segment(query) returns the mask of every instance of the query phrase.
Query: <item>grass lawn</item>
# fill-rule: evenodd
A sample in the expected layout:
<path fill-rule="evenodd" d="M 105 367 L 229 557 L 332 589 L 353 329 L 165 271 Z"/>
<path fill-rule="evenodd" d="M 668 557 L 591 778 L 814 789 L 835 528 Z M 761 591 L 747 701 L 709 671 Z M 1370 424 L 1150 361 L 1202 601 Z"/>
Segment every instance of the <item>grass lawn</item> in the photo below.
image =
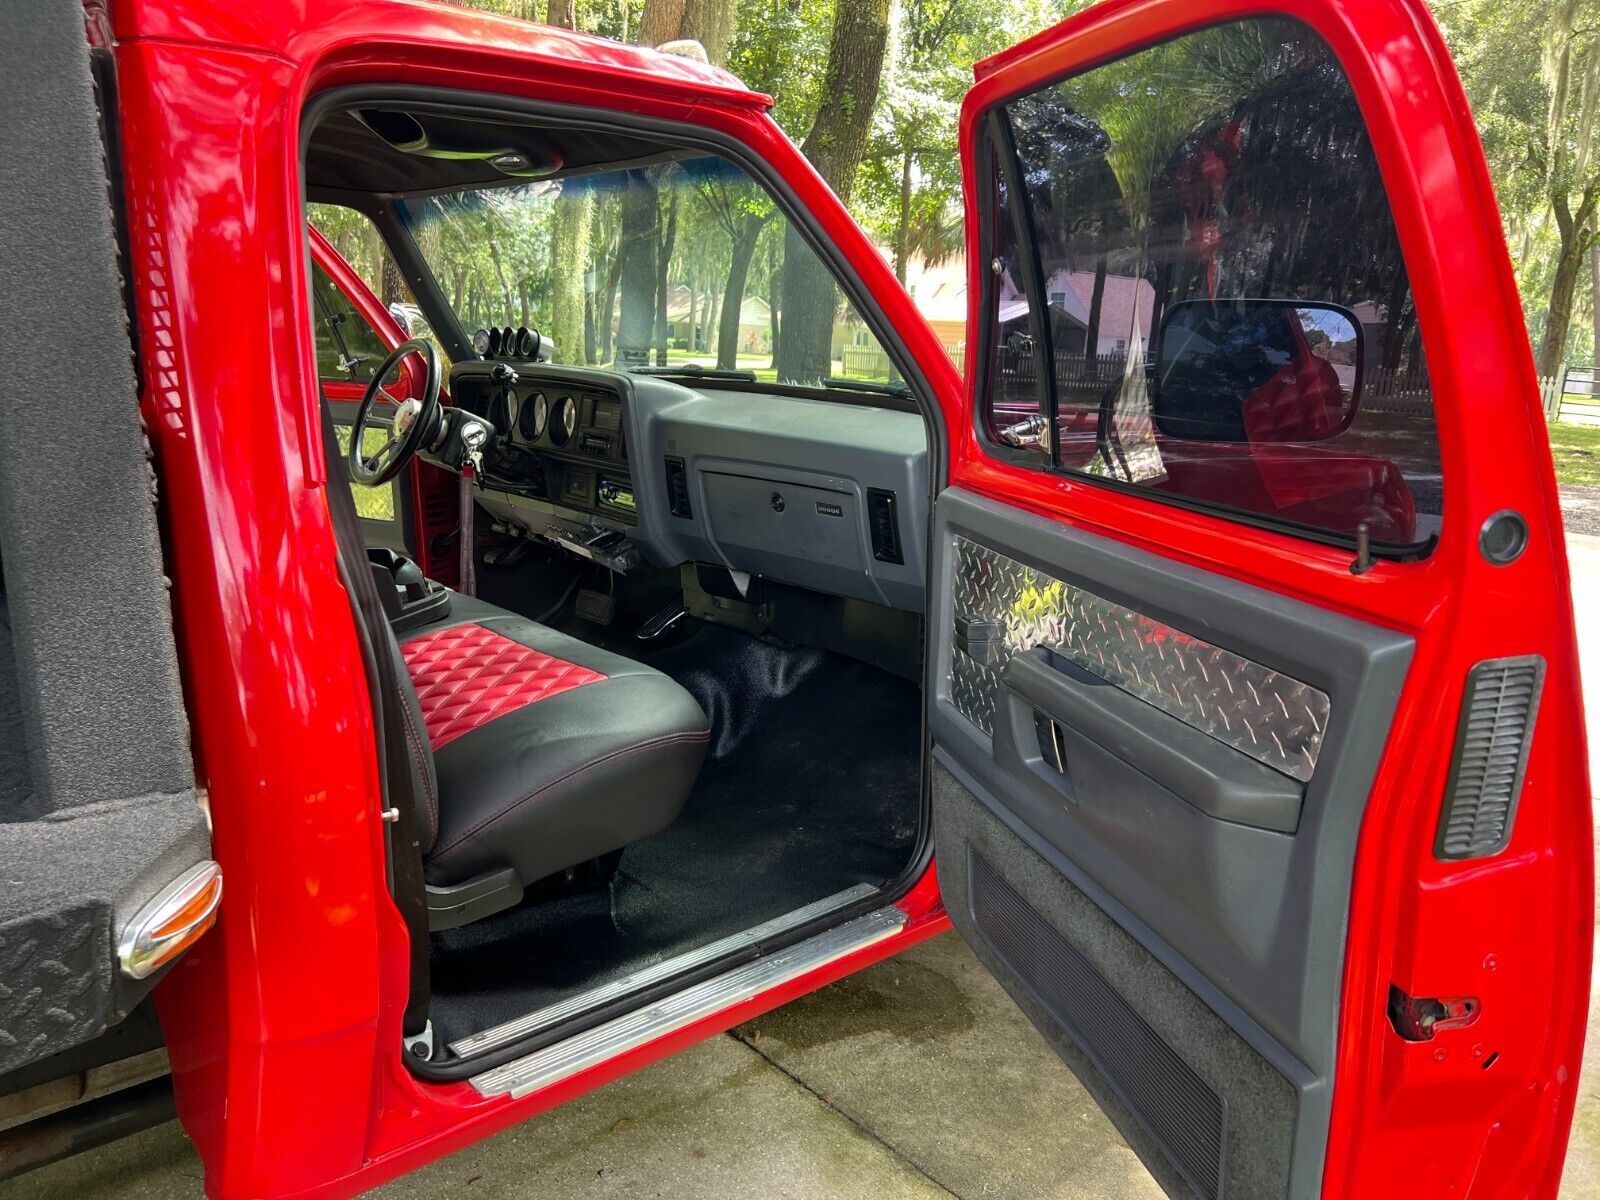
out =
<path fill-rule="evenodd" d="M 1558 481 L 1564 484 L 1600 486 L 1600 426 L 1579 425 L 1565 422 L 1553 422 L 1548 426 L 1550 442 Z"/>

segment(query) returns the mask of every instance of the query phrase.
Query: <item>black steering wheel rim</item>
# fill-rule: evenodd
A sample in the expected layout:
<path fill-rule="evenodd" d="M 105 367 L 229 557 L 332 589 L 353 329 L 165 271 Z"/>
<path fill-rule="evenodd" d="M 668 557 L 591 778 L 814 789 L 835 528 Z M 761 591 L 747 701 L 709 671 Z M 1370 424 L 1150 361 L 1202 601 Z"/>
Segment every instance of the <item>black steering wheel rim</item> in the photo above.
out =
<path fill-rule="evenodd" d="M 425 444 L 429 430 L 436 426 L 440 408 L 441 371 L 438 350 L 431 341 L 419 338 L 407 340 L 393 349 L 378 367 L 364 390 L 352 427 L 347 464 L 352 479 L 366 487 L 378 487 L 391 482 Z M 363 452 L 366 431 L 371 422 L 374 403 L 381 396 L 395 406 L 396 422 L 406 413 L 406 427 L 394 431 L 377 453 L 369 456 Z M 413 354 L 422 355 L 425 364 L 424 379 L 418 396 L 402 403 L 384 388 L 384 382 L 402 361 Z M 413 411 L 406 408 L 414 401 L 417 406 Z"/>

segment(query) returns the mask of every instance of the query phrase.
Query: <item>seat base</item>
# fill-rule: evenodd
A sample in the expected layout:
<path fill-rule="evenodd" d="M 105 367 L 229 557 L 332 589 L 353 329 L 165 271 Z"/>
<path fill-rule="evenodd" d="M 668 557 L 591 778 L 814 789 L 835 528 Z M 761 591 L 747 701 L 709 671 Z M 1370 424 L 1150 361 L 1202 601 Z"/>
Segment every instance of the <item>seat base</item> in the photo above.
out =
<path fill-rule="evenodd" d="M 606 855 L 663 829 L 677 817 L 697 776 L 709 738 L 709 722 L 692 695 L 660 672 L 475 599 L 452 593 L 450 615 L 406 634 L 399 645 L 418 695 L 438 778 L 436 833 L 423 862 L 431 889 L 459 889 L 460 902 L 439 894 L 439 919 L 460 923 L 515 902 L 500 873 L 509 870 L 519 887 Z"/>

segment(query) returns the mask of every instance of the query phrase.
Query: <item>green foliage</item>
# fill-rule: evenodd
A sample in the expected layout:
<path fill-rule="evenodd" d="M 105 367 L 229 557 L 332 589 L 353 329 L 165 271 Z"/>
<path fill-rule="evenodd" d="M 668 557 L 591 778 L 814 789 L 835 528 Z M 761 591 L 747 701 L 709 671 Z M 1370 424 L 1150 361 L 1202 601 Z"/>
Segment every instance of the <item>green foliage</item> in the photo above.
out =
<path fill-rule="evenodd" d="M 1532 338 L 1541 351 L 1541 369 L 1550 370 L 1559 358 L 1594 352 L 1593 327 L 1570 330 L 1580 320 L 1593 321 L 1593 288 L 1587 259 L 1600 235 L 1600 154 L 1594 146 L 1600 103 L 1600 0 L 1433 0 L 1434 13 L 1444 31 L 1472 106 L 1491 170 Z"/>
<path fill-rule="evenodd" d="M 891 250 L 896 267 L 903 271 L 905 259 L 921 257 L 934 265 L 960 251 L 963 221 L 957 124 L 961 102 L 972 83 L 972 65 L 1085 6 L 1084 0 L 1023 0 L 1003 5 L 974 0 L 904 0 L 898 9 L 885 84 L 880 93 L 872 137 L 852 199 L 852 210 L 877 241 Z"/>
<path fill-rule="evenodd" d="M 1550 442 L 1558 479 L 1561 483 L 1585 486 L 1600 486 L 1600 427 L 1586 426 L 1564 422 L 1554 422 L 1549 425 Z"/>
<path fill-rule="evenodd" d="M 1600 153 L 1592 152 L 1600 106 L 1600 0 L 1431 0 L 1469 95 L 1492 172 L 1533 342 L 1572 361 L 1591 361 L 1596 353 L 1592 273 L 1586 259 L 1600 238 Z M 934 264 L 961 251 L 962 217 L 956 123 L 962 98 L 970 85 L 972 64 L 1087 6 L 1083 0 L 898 0 L 885 70 L 868 145 L 850 198 L 852 211 L 897 265 L 920 258 Z M 735 0 L 737 14 L 728 67 L 751 87 L 775 97 L 774 118 L 796 140 L 806 135 L 817 115 L 836 5 L 851 0 Z M 501 286 L 485 246 L 450 244 L 446 256 L 460 263 L 483 313 L 503 308 L 508 289 L 518 314 L 526 304 L 530 320 L 548 320 L 548 272 Z M 727 268 L 732 227 L 712 204 L 684 213 L 681 234 L 707 269 Z M 628 41 L 636 36 L 646 0 L 574 0 L 578 29 Z M 339 229 L 334 241 L 377 286 L 378 254 L 360 228 Z M 764 296 L 776 259 L 770 248 L 776 223 L 767 222 L 750 267 L 749 288 Z M 471 7 L 541 21 L 549 0 L 457 0 Z M 1228 42 L 1237 59 L 1206 64 L 1216 80 L 1252 69 L 1247 47 Z M 597 211 L 593 233 L 597 259 L 617 230 Z M 547 243 L 515 246 L 514 254 L 547 252 Z M 1128 97 L 1130 116 L 1141 98 Z"/>

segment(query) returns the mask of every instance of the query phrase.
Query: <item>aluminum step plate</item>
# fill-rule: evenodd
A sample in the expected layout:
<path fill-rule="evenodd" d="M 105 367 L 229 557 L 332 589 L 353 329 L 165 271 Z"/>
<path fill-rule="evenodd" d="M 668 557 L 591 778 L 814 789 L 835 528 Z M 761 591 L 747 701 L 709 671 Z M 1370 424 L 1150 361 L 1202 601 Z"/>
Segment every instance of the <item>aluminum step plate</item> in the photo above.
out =
<path fill-rule="evenodd" d="M 530 1013 L 450 1043 L 450 1050 L 458 1057 L 467 1058 L 516 1043 L 573 1016 L 654 985 L 748 947 L 757 945 L 878 893 L 877 887 L 863 883 L 709 944 L 637 970 Z"/>
<path fill-rule="evenodd" d="M 521 1098 L 803 975 L 827 963 L 900 933 L 906 922 L 905 913 L 891 906 L 875 911 L 630 1013 L 502 1066 L 472 1077 L 469 1082 L 484 1096 L 508 1095 Z"/>

